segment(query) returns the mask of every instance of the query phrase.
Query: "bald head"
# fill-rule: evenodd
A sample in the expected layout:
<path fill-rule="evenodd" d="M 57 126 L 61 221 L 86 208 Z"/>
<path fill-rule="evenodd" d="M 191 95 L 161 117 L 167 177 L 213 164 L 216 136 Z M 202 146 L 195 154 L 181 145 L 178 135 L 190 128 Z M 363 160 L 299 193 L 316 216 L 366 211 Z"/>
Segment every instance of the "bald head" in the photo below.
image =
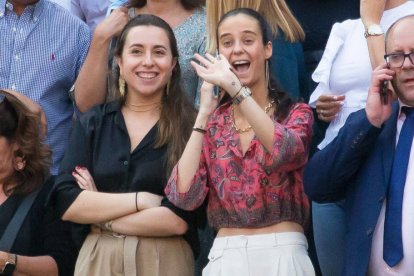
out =
<path fill-rule="evenodd" d="M 390 39 L 392 40 L 394 36 L 394 34 L 393 36 L 394 31 L 400 32 L 403 31 L 403 32 L 407 30 L 407 27 L 412 29 L 413 27 L 414 29 L 414 13 L 413 15 L 409 15 L 401 18 L 392 24 L 388 30 L 385 37 L 385 49 L 386 53 L 392 53 L 389 49 Z"/>

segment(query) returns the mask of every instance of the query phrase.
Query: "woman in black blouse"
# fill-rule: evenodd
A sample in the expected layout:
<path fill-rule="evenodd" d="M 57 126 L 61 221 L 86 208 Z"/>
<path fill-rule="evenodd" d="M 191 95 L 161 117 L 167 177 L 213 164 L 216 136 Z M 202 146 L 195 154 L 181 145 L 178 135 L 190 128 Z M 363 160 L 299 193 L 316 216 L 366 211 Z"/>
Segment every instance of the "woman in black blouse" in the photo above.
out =
<path fill-rule="evenodd" d="M 151 15 L 140 15 L 130 21 L 121 34 L 115 53 L 119 67 L 119 83 L 116 88 L 123 97 L 118 101 L 96 107 L 83 115 L 76 124 L 56 182 L 54 198 L 63 219 L 83 224 L 92 224 L 91 230 L 82 246 L 75 269 L 75 275 L 177 275 L 184 276 L 193 274 L 193 256 L 188 242 L 181 237 L 191 229 L 193 213 L 185 212 L 173 206 L 164 196 L 163 190 L 169 173 L 181 154 L 192 129 L 194 112 L 191 106 L 186 100 L 180 85 L 180 69 L 177 60 L 178 55 L 175 37 L 169 25 L 159 18 Z"/>
<path fill-rule="evenodd" d="M 7 92 L 0 89 L 0 244 L 0 275 L 72 275 L 77 252 L 71 241 L 71 224 L 61 221 L 50 206 L 45 204 L 49 192 L 53 186 L 54 178 L 48 177 L 50 163 L 51 151 L 43 142 L 41 130 L 46 129 L 41 127 L 41 108 L 36 104 L 20 94 L 12 91 Z M 15 219 L 23 219 L 20 223 L 14 224 Z M 24 210 L 26 203 L 28 207 Z"/>

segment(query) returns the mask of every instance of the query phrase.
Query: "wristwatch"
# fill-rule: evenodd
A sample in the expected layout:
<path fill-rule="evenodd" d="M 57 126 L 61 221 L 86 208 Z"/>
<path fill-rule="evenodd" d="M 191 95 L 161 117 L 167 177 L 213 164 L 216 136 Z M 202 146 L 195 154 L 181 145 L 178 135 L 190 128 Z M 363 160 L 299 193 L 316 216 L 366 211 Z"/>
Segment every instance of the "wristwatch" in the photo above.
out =
<path fill-rule="evenodd" d="M 365 38 L 368 38 L 370 36 L 377 36 L 385 34 L 381 26 L 377 24 L 373 24 L 368 26 L 367 26 L 364 34 Z"/>
<path fill-rule="evenodd" d="M 0 275 L 12 275 L 15 269 L 17 261 L 17 255 L 15 254 L 9 254 L 11 253 L 7 254 L 7 258 L 4 263 L 2 267 L 1 266 L 1 265 L 4 260 L 0 260 L 1 264 L 0 262 L 1 271 L 0 269 Z"/>
<path fill-rule="evenodd" d="M 237 105 L 241 103 L 244 99 L 252 95 L 252 94 L 249 88 L 245 86 L 243 86 L 240 91 L 233 99 L 233 104 Z"/>

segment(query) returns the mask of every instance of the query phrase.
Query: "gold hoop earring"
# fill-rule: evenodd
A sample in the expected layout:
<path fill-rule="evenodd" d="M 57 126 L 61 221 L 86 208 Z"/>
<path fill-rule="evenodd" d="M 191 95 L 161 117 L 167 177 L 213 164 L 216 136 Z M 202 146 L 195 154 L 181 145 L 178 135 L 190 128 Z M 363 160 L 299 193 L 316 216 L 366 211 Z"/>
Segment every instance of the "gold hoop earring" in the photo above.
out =
<path fill-rule="evenodd" d="M 124 97 L 125 95 L 125 88 L 126 84 L 124 79 L 120 76 L 119 79 L 119 90 L 121 97 Z"/>

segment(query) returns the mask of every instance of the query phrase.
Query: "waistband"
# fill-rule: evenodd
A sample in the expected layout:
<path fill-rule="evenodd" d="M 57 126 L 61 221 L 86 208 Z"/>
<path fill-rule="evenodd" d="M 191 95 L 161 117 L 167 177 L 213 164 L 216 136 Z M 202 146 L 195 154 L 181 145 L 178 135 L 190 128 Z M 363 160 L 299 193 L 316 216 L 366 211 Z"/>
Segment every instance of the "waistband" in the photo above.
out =
<path fill-rule="evenodd" d="M 307 248 L 308 244 L 306 238 L 303 233 L 297 232 L 286 232 L 282 233 L 261 234 L 257 235 L 241 235 L 235 236 L 219 237 L 215 238 L 212 249 L 221 249 L 261 247 L 270 247 L 286 245 L 301 245 Z"/>

